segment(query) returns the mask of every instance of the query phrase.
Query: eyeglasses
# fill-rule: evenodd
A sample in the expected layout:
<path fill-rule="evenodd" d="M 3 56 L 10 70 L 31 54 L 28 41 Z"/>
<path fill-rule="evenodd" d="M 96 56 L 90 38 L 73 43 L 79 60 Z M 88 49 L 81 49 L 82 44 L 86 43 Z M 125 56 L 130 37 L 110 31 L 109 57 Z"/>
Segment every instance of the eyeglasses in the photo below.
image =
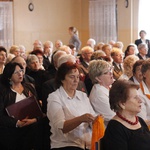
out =
<path fill-rule="evenodd" d="M 115 66 L 112 66 L 108 69 L 110 70 L 108 70 L 103 73 L 102 74 L 102 75 L 105 74 L 113 73 L 114 67 Z"/>
<path fill-rule="evenodd" d="M 24 69 L 19 69 L 21 70 L 14 71 L 13 75 L 14 74 L 24 73 Z"/>

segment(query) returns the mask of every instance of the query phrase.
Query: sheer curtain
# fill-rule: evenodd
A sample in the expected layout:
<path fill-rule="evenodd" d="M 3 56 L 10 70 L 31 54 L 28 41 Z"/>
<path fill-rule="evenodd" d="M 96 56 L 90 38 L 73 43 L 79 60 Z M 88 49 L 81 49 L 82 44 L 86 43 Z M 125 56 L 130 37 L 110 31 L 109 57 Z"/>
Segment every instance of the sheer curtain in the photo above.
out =
<path fill-rule="evenodd" d="M 5 47 L 6 49 L 10 48 L 11 44 L 12 46 L 13 40 L 13 20 L 12 13 L 13 15 L 12 10 L 12 2 L 0 2 L 0 45 Z"/>
<path fill-rule="evenodd" d="M 117 41 L 117 32 L 116 15 L 116 0 L 89 0 L 89 18 L 90 34 L 90 38 L 92 38 L 96 40 L 96 42 L 102 42 L 107 43 L 111 40 Z"/>

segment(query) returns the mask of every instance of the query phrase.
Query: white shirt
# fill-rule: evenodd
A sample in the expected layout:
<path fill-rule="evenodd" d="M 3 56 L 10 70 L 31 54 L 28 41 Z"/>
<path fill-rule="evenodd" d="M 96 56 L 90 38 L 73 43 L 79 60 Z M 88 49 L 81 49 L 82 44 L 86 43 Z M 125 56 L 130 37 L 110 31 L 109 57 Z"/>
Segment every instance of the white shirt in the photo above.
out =
<path fill-rule="evenodd" d="M 16 91 L 15 90 L 11 88 L 12 91 L 16 93 L 16 98 L 15 103 L 16 103 L 26 98 L 26 97 L 22 92 L 21 94 Z"/>
<path fill-rule="evenodd" d="M 134 83 L 139 85 L 140 84 L 134 76 L 133 75 L 133 79 Z"/>
<path fill-rule="evenodd" d="M 109 90 L 103 86 L 102 86 L 99 84 L 94 84 L 94 85 L 90 93 L 90 94 L 89 98 L 91 103 L 93 107 L 93 108 L 97 114 L 102 114 L 104 117 L 106 127 L 107 125 L 109 120 L 112 119 L 115 114 L 115 112 L 110 109 L 109 98 Z"/>
<path fill-rule="evenodd" d="M 74 98 L 70 98 L 67 94 L 62 86 L 54 92 L 50 94 L 49 95 L 47 101 L 48 101 L 47 108 L 47 117 L 48 117 L 50 121 L 49 125 L 51 126 L 51 130 L 52 134 L 50 138 L 51 138 L 51 148 L 56 148 L 70 146 L 74 146 L 79 147 L 84 149 L 85 145 L 90 147 L 91 141 L 91 136 L 92 132 L 91 128 L 88 123 L 83 123 L 81 124 L 73 130 L 68 133 L 64 134 L 61 129 L 62 129 L 65 121 L 71 119 L 76 118 L 74 117 L 80 116 L 86 113 L 89 113 L 95 116 L 97 116 L 96 115 L 90 103 L 88 98 L 85 93 L 76 90 L 76 92 Z"/>
<path fill-rule="evenodd" d="M 142 81 L 143 89 L 144 87 L 144 93 L 145 93 L 144 95 L 143 92 L 140 87 L 138 91 L 140 97 L 142 101 L 142 106 L 141 104 L 142 108 L 141 106 L 141 112 L 137 115 L 139 116 L 145 120 L 150 120 L 150 100 L 145 94 L 149 94 L 150 94 L 150 93 L 145 83 Z"/>

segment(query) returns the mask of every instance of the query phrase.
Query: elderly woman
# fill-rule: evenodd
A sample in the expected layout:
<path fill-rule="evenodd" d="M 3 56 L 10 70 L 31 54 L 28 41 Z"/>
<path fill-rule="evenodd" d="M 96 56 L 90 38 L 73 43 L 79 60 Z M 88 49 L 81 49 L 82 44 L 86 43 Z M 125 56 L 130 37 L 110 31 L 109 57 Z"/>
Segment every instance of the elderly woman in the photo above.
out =
<path fill-rule="evenodd" d="M 134 63 L 132 71 L 133 75 L 129 80 L 133 81 L 134 83 L 139 84 L 142 82 L 143 78 L 143 76 L 141 71 L 142 63 L 145 61 L 141 59 L 142 60 L 138 60 Z"/>
<path fill-rule="evenodd" d="M 142 102 L 140 98 L 139 99 L 138 91 L 137 91 L 139 87 L 138 85 L 130 81 L 124 80 L 118 80 L 113 84 L 111 89 L 110 90 L 110 100 L 109 98 L 111 110 L 112 109 L 117 113 L 109 123 L 106 129 L 105 134 L 102 141 L 103 148 L 106 150 L 111 150 L 109 149 L 116 150 L 149 150 L 150 148 L 150 143 L 149 145 L 150 137 L 150 133 L 148 128 L 146 124 L 142 118 L 136 116 L 141 110 L 141 104 Z"/>
<path fill-rule="evenodd" d="M 43 58 L 44 60 L 43 55 L 44 55 L 43 51 L 37 49 L 37 50 L 32 51 L 30 54 L 36 55 L 38 57 L 39 61 L 40 68 L 38 69 L 45 70 L 44 66 L 43 65 Z"/>
<path fill-rule="evenodd" d="M 31 150 L 33 147 L 35 140 L 36 128 L 37 128 L 35 124 L 38 120 L 35 118 L 30 118 L 32 119 L 25 118 L 21 120 L 18 120 L 12 117 L 9 117 L 6 112 L 5 108 L 10 105 L 17 102 L 21 101 L 23 99 L 32 95 L 36 96 L 36 92 L 34 86 L 29 83 L 23 81 L 24 70 L 22 66 L 20 64 L 16 63 L 8 63 L 5 67 L 4 71 L 2 75 L 2 81 L 3 87 L 0 92 L 0 134 L 0 141 L 1 149 L 6 149 L 15 150 L 20 149 L 24 150 L 26 149 Z"/>
<path fill-rule="evenodd" d="M 39 100 L 43 99 L 42 98 L 42 84 L 46 81 L 51 78 L 51 76 L 48 71 L 42 70 L 40 69 L 40 65 L 39 60 L 37 56 L 33 54 L 29 54 L 31 55 L 28 55 L 27 60 L 27 65 L 26 74 L 30 76 L 34 79 L 35 83 L 35 87 L 38 95 Z"/>
<path fill-rule="evenodd" d="M 127 56 L 124 60 L 123 67 L 124 68 L 123 73 L 119 78 L 120 79 L 124 79 L 129 80 L 129 77 L 130 79 L 133 75 L 132 70 L 133 70 L 133 66 L 136 61 L 140 59 L 135 55 L 131 55 Z"/>
<path fill-rule="evenodd" d="M 91 132 L 90 123 L 94 122 L 95 117 L 95 113 L 92 107 L 86 94 L 80 91 L 76 90 L 79 82 L 79 72 L 76 64 L 75 64 L 71 62 L 66 62 L 61 65 L 58 69 L 58 71 L 56 77 L 56 81 L 59 86 L 59 89 L 58 89 L 54 92 L 50 94 L 47 100 L 48 101 L 47 110 L 47 115 L 50 121 L 49 125 L 51 126 L 51 130 L 52 134 L 50 137 L 51 141 L 51 148 L 57 150 L 61 149 L 64 150 L 82 150 L 86 147 L 90 147 L 91 139 Z"/>
<path fill-rule="evenodd" d="M 15 55 L 16 56 L 20 56 L 20 50 L 19 46 L 15 45 L 12 45 L 9 51 L 10 53 Z"/>
<path fill-rule="evenodd" d="M 92 81 L 93 85 L 94 83 L 92 90 L 91 90 L 89 98 L 91 103 L 93 107 L 93 108 L 97 114 L 101 114 L 104 116 L 105 124 L 106 125 L 107 125 L 109 120 L 112 119 L 115 114 L 110 108 L 109 101 L 109 91 L 110 87 L 114 80 L 112 71 L 113 67 L 107 62 L 103 60 L 94 60 L 90 62 L 89 69 L 89 76 Z"/>
<path fill-rule="evenodd" d="M 139 116 L 143 118 L 147 123 L 149 126 L 150 124 L 150 59 L 146 60 L 142 63 L 141 71 L 143 76 L 143 80 L 140 84 L 139 94 L 141 97 L 143 103 L 142 104 L 142 109 L 140 113 L 139 112 Z"/>

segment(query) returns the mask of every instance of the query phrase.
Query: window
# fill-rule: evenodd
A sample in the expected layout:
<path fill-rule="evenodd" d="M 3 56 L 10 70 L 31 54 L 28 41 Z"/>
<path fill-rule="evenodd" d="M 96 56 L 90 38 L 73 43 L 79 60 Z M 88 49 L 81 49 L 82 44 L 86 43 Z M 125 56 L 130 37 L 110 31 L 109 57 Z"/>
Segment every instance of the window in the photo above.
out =
<path fill-rule="evenodd" d="M 149 9 L 150 4 L 150 0 L 140 0 L 139 3 L 139 24 L 138 22 L 139 28 L 139 32 L 141 30 L 145 30 L 147 34 L 147 37 L 146 38 L 150 39 L 150 21 L 149 17 L 150 13 L 150 7 Z"/>
<path fill-rule="evenodd" d="M 116 0 L 89 0 L 89 18 L 90 34 L 90 38 L 92 38 L 96 40 L 96 42 L 102 42 L 107 43 L 111 40 L 117 41 L 117 32 L 116 15 Z"/>
<path fill-rule="evenodd" d="M 11 44 L 12 46 L 13 40 L 13 20 L 12 13 L 13 15 L 12 10 L 12 2 L 0 2 L 0 45 L 5 47 L 6 49 L 10 48 Z"/>

